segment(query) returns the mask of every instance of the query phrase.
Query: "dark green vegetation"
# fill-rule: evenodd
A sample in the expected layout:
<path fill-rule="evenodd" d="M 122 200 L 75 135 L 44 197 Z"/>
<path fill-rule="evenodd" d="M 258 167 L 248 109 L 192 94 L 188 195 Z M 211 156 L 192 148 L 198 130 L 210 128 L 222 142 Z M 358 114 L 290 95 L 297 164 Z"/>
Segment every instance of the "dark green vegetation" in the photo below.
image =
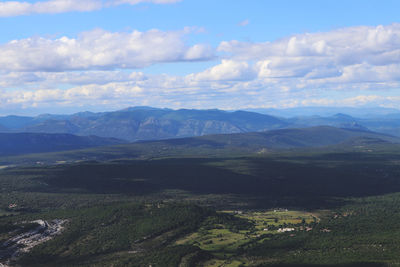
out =
<path fill-rule="evenodd" d="M 400 191 L 400 182 L 397 178 L 400 174 L 398 162 L 400 155 L 394 155 L 362 153 L 333 153 L 290 156 L 284 155 L 230 158 L 174 158 L 143 160 L 118 160 L 105 163 L 90 162 L 56 166 L 13 169 L 7 169 L 2 171 L 1 185 L 3 192 L 11 192 L 21 190 L 28 192 L 53 193 L 110 194 L 126 193 L 140 196 L 152 193 L 159 193 L 168 190 L 177 190 L 194 194 L 233 194 L 247 196 L 267 197 L 273 200 L 274 205 L 280 205 L 279 200 L 286 199 L 298 199 L 294 203 L 310 199 L 310 205 L 314 204 L 318 207 L 322 204 L 311 200 L 316 198 L 376 195 Z M 390 156 L 391 162 L 385 160 Z"/>
<path fill-rule="evenodd" d="M 0 156 L 4 156 L 24 154 L 35 153 L 50 152 L 81 149 L 86 148 L 100 146 L 112 145 L 124 143 L 124 141 L 112 138 L 104 138 L 93 136 L 81 137 L 83 136 L 76 136 L 69 134 L 61 134 L 17 133 L 0 133 Z"/>
<path fill-rule="evenodd" d="M 400 138 L 363 130 L 351 129 L 342 129 L 326 126 L 298 129 L 283 129 L 264 132 L 218 135 L 213 135 L 198 137 L 143 142 L 75 151 L 13 157 L 0 157 L 0 165 L 47 163 L 52 164 L 62 161 L 71 162 L 92 160 L 129 159 L 144 159 L 166 157 L 221 157 L 254 154 L 269 154 L 273 152 L 282 153 L 283 149 L 289 152 L 294 149 L 308 150 L 318 148 L 322 151 L 355 151 L 359 152 L 366 151 L 374 146 L 378 149 L 395 149 L 396 144 L 400 144 Z"/>
<path fill-rule="evenodd" d="M 13 235 L 13 230 L 28 231 L 32 220 L 40 220 L 68 219 L 62 234 L 40 245 L 18 258 L 17 264 L 25 266 L 263 266 L 400 266 L 400 146 L 393 137 L 363 131 L 318 127 L 306 129 L 180 139 L 141 143 L 78 151 L 9 158 L 9 164 L 14 164 L 12 158 L 29 164 L 29 159 L 56 161 L 67 160 L 72 163 L 55 165 L 27 165 L 0 170 L 0 238 L 2 243 Z M 272 212 L 278 208 L 290 209 L 285 213 Z M 289 232 L 277 232 L 281 228 L 295 228 Z M 92 161 L 81 161 L 83 157 Z"/>
<path fill-rule="evenodd" d="M 400 247 L 399 236 L 399 230 L 400 209 L 399 211 L 400 197 L 398 194 L 358 199 L 353 199 L 349 204 L 342 207 L 328 217 L 324 219 L 309 233 L 303 232 L 298 232 L 294 236 L 282 235 L 274 235 L 268 240 L 254 246 L 246 251 L 249 255 L 280 259 L 283 258 L 285 262 L 295 264 L 342 264 L 345 262 L 354 262 L 375 263 L 376 266 L 398 266 L 400 262 L 399 251 Z"/>
<path fill-rule="evenodd" d="M 76 266 L 80 264 L 109 266 L 113 264 L 121 266 L 147 266 L 151 264 L 158 266 L 177 266 L 180 262 L 182 256 L 192 253 L 201 253 L 196 247 L 180 246 L 166 246 L 178 237 L 197 229 L 204 219 L 216 215 L 210 211 L 193 205 L 163 204 L 115 204 L 113 205 L 104 205 L 99 207 L 76 210 L 66 210 L 44 214 L 45 217 L 54 216 L 61 218 L 68 218 L 70 221 L 63 235 L 36 248 L 19 260 L 21 264 L 30 266 L 51 264 Z M 163 265 L 165 261 L 168 265 Z"/>

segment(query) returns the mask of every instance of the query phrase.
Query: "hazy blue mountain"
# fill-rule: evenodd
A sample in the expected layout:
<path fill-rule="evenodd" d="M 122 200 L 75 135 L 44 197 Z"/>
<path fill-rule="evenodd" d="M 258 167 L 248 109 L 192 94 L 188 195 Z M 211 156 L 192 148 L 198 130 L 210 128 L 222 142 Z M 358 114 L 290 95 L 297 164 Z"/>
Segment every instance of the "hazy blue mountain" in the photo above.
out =
<path fill-rule="evenodd" d="M 400 136 L 400 113 L 396 113 L 394 114 L 390 114 L 383 116 L 372 116 L 369 118 L 360 119 L 359 122 L 373 131 L 385 133 L 393 135 Z"/>
<path fill-rule="evenodd" d="M 341 128 L 348 128 L 353 129 L 368 130 L 360 121 L 360 119 L 350 116 L 346 114 L 339 113 L 332 116 L 326 117 L 316 116 L 300 117 L 296 117 L 287 119 L 291 126 L 292 127 L 300 128 L 305 127 L 321 126 L 322 125 L 327 126 L 331 126 Z"/>
<path fill-rule="evenodd" d="M 309 116 L 296 116 L 288 118 L 274 116 L 246 111 L 236 111 L 232 112 L 217 110 L 193 110 L 185 109 L 177 110 L 146 107 L 133 107 L 118 111 L 97 113 L 91 112 L 82 112 L 70 115 L 56 115 L 46 114 L 35 117 L 22 117 L 14 116 L 0 117 L 0 132 L 66 133 L 82 136 L 94 135 L 104 137 L 111 137 L 130 141 L 145 140 L 155 140 L 206 135 L 254 132 L 288 128 L 304 128 L 318 126 L 330 126 L 340 128 L 367 130 L 400 136 L 400 113 L 383 113 L 393 111 L 392 109 L 379 109 L 377 114 L 366 117 L 356 117 L 342 112 L 349 111 L 366 114 L 373 111 L 372 109 L 353 109 L 349 108 L 328 116 L 317 115 Z M 338 111 L 338 108 L 325 108 L 326 111 Z M 316 111 L 320 108 L 307 108 Z"/>
<path fill-rule="evenodd" d="M 287 119 L 291 127 L 310 127 L 315 126 L 324 125 L 342 128 L 346 128 L 367 130 L 368 129 L 372 131 L 377 132 L 398 136 L 400 136 L 400 114 L 375 115 L 368 118 L 358 118 L 350 116 L 346 114 L 339 113 L 332 116 L 326 117 L 317 116 L 297 117 Z"/>
<path fill-rule="evenodd" d="M 288 126 L 287 122 L 272 116 L 243 111 L 229 112 L 218 110 L 181 110 L 159 109 L 144 107 L 146 108 L 131 108 L 115 112 L 97 113 L 93 113 L 87 112 L 74 114 L 67 117 L 59 119 L 49 116 L 48 119 L 24 127 L 19 130 L 25 132 L 48 133 L 67 133 L 86 136 L 87 135 L 94 135 L 104 137 L 113 137 L 131 141 L 140 140 L 166 139 L 180 137 L 198 136 L 211 134 L 234 133 L 257 131 L 262 131 L 280 128 Z"/>
<path fill-rule="evenodd" d="M 290 148 L 313 147 L 320 147 L 345 143 L 349 144 L 353 143 L 362 142 L 359 140 L 373 140 L 384 143 L 388 142 L 395 143 L 400 143 L 400 138 L 364 130 L 352 129 L 345 129 L 326 126 L 319 126 L 317 127 L 273 130 L 265 132 L 259 132 L 223 135 L 215 135 L 192 138 L 187 141 L 196 140 L 201 143 L 203 140 L 204 144 L 211 142 L 218 146 L 243 147 L 250 147 L 271 149 Z M 173 143 L 180 142 L 176 140 L 168 140 L 167 142 Z"/>
<path fill-rule="evenodd" d="M 85 137 L 66 134 L 52 134 L 30 133 L 0 133 L 0 156 L 47 152 L 51 152 L 80 149 L 99 146 L 114 145 L 124 143 L 124 141 L 111 138 L 104 138 L 93 136 L 85 136 Z"/>
<path fill-rule="evenodd" d="M 35 118 L 31 117 L 22 116 L 18 116 L 10 115 L 11 116 L 0 117 L 0 125 L 8 129 L 18 129 L 29 125 L 33 123 L 35 123 Z"/>
<path fill-rule="evenodd" d="M 381 116 L 396 113 L 400 113 L 399 109 L 388 108 L 378 107 L 370 107 L 372 108 L 364 107 L 357 108 L 351 107 L 295 107 L 297 108 L 277 109 L 272 108 L 268 109 L 246 109 L 249 111 L 255 112 L 263 114 L 268 114 L 274 116 L 290 118 L 290 117 L 309 116 L 316 116 L 329 117 L 339 113 L 344 113 L 354 117 L 367 118 L 374 116 Z"/>
<path fill-rule="evenodd" d="M 67 119 L 71 116 L 70 115 L 56 114 L 42 114 L 35 117 L 36 122 L 37 121 L 54 120 L 62 120 Z M 87 112 L 82 112 L 82 114 L 85 114 Z"/>
<path fill-rule="evenodd" d="M 45 120 L 40 122 L 36 124 L 30 125 L 23 128 L 24 132 L 41 133 L 64 133 L 75 134 L 79 132 L 79 127 L 75 125 L 68 120 L 64 120 L 48 119 L 50 120 Z"/>
<path fill-rule="evenodd" d="M 0 125 L 0 132 L 8 132 L 9 130 L 9 129 L 2 125 Z"/>

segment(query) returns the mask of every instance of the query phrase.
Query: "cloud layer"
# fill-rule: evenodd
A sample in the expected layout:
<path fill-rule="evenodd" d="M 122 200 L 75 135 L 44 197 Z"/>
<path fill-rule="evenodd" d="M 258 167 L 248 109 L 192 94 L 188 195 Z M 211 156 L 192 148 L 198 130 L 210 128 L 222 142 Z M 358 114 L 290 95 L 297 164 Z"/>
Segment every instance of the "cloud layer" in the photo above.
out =
<path fill-rule="evenodd" d="M 27 107 L 41 105 L 99 105 L 116 107 L 138 105 L 203 108 L 216 107 L 230 109 L 260 107 L 287 107 L 311 105 L 359 106 L 366 105 L 377 105 L 400 108 L 400 23 L 385 26 L 345 28 L 328 32 L 299 34 L 272 42 L 256 43 L 242 42 L 235 40 L 221 42 L 217 48 L 202 44 L 186 45 L 183 37 L 194 30 L 188 28 L 178 32 L 164 32 L 157 30 L 114 33 L 98 29 L 83 33 L 76 38 L 62 37 L 57 39 L 33 38 L 12 41 L 0 46 L 0 103 L 2 107 L 13 106 Z M 184 76 L 162 75 L 149 75 L 134 69 L 138 69 L 158 63 L 204 61 L 219 58 L 219 63 L 207 69 Z"/>
<path fill-rule="evenodd" d="M 9 17 L 25 15 L 38 14 L 55 14 L 69 12 L 84 12 L 93 11 L 108 7 L 125 4 L 135 5 L 141 3 L 168 4 L 179 2 L 182 0 L 51 0 L 47 1 L 40 1 L 32 3 L 28 2 L 10 1 L 4 1 L 0 2 L 0 17 Z"/>

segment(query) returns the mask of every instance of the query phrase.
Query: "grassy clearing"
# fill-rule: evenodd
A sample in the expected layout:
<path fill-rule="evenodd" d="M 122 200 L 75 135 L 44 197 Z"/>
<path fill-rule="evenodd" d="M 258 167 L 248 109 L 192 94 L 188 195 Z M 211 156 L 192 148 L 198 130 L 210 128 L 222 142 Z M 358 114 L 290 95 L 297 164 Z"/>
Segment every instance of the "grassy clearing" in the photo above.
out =
<path fill-rule="evenodd" d="M 245 261 L 233 260 L 224 260 L 215 259 L 208 261 L 205 264 L 204 262 L 204 266 L 209 267 L 219 267 L 224 266 L 235 267 L 246 266 L 246 262 Z"/>
<path fill-rule="evenodd" d="M 272 211 L 258 212 L 254 212 L 222 211 L 226 213 L 234 214 L 240 218 L 245 219 L 250 221 L 255 225 L 255 229 L 252 233 L 252 235 L 257 237 L 263 234 L 270 233 L 275 234 L 279 228 L 288 228 L 289 226 L 293 227 L 297 230 L 302 225 L 308 225 L 319 222 L 319 218 L 315 214 L 307 212 L 299 211 L 277 210 L 270 210 Z"/>
<path fill-rule="evenodd" d="M 204 263 L 204 266 L 210 267 L 219 266 L 247 266 L 249 262 L 246 258 L 237 257 L 237 251 L 253 243 L 258 243 L 268 239 L 271 235 L 280 234 L 279 231 L 285 228 L 290 228 L 293 233 L 297 231 L 304 231 L 311 228 L 312 225 L 319 222 L 319 218 L 314 214 L 309 212 L 281 210 L 259 211 L 248 212 L 236 211 L 229 211 L 225 210 L 220 212 L 224 214 L 229 214 L 246 221 L 250 222 L 252 226 L 248 229 L 244 230 L 231 229 L 228 225 L 222 224 L 215 224 L 210 227 L 210 225 L 201 227 L 198 231 L 184 237 L 176 242 L 177 245 L 194 245 L 213 254 L 216 257 Z"/>
<path fill-rule="evenodd" d="M 17 212 L 9 211 L 2 209 L 0 209 L 0 217 L 7 216 L 16 215 L 19 213 Z"/>
<path fill-rule="evenodd" d="M 237 233 L 231 231 L 223 228 L 224 229 L 212 229 L 207 231 L 201 230 L 186 237 L 182 239 L 177 241 L 178 245 L 188 244 L 195 245 L 206 251 L 214 252 L 233 253 L 237 250 L 239 246 L 244 244 L 250 241 L 250 237 L 246 237 L 245 231 L 241 231 Z"/>

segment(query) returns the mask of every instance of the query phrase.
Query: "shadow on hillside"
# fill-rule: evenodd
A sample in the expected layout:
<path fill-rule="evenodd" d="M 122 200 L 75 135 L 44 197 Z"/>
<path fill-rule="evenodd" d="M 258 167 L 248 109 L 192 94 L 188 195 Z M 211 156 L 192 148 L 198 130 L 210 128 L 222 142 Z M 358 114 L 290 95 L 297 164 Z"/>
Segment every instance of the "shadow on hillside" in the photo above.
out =
<path fill-rule="evenodd" d="M 269 265 L 265 265 L 265 267 L 312 267 L 383 267 L 387 266 L 386 264 L 382 263 L 361 262 L 360 262 L 356 263 L 338 264 L 328 264 L 324 265 L 320 264 L 279 264 Z"/>
<path fill-rule="evenodd" d="M 253 199 L 257 206 L 295 206 L 331 207 L 343 205 L 342 197 L 360 197 L 386 194 L 400 191 L 399 169 L 385 161 L 376 160 L 367 164 L 362 159 L 349 162 L 347 159 L 337 162 L 326 160 L 321 165 L 321 160 L 316 158 L 314 162 L 300 158 L 289 161 L 277 160 L 269 158 L 204 159 L 194 158 L 183 158 L 181 159 L 143 160 L 118 161 L 105 163 L 99 163 L 95 162 L 58 166 L 51 168 L 35 168 L 36 180 L 45 185 L 26 189 L 32 191 L 75 193 L 92 193 L 96 194 L 117 193 L 139 195 L 145 195 L 157 193 L 167 190 L 179 190 L 198 195 L 214 194 L 219 195 L 235 195 L 244 200 Z M 27 169 L 26 175 L 31 175 Z"/>

